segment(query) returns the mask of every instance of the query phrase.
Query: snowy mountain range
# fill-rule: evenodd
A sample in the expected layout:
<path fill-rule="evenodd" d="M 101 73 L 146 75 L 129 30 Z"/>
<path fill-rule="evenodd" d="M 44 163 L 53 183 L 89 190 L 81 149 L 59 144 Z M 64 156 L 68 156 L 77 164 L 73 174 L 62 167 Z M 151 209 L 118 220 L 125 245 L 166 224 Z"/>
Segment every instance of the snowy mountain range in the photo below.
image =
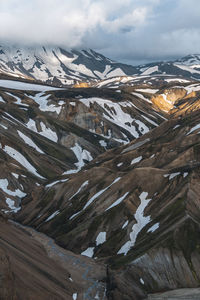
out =
<path fill-rule="evenodd" d="M 200 123 L 199 119 L 200 101 L 200 84 L 198 80 L 200 56 L 190 55 L 174 62 L 150 64 L 134 67 L 116 63 L 91 50 L 69 51 L 59 48 L 25 48 L 1 46 L 0 55 L 0 200 L 0 299 L 85 300 L 141 300 L 154 299 L 158 293 L 175 289 L 199 287 L 200 249 Z M 84 86 L 72 84 L 83 81 L 88 84 Z M 190 299 L 200 299 L 198 290 L 198 296 Z"/>
<path fill-rule="evenodd" d="M 44 47 L 46 46 L 34 47 L 5 45 L 1 44 L 0 47 L 0 74 L 9 75 L 29 79 L 34 79 L 59 86 L 67 85 L 65 86 L 73 85 L 78 82 L 94 82 L 98 80 L 120 76 L 120 77 L 130 75 L 145 76 L 154 75 L 161 76 L 172 75 L 194 79 L 200 79 L 200 55 L 190 55 L 175 61 L 167 62 L 159 62 L 136 66 L 127 65 L 113 61 L 98 53 L 92 50 L 68 50 L 57 47 Z"/>
<path fill-rule="evenodd" d="M 14 299 L 15 293 L 19 295 L 18 299 L 27 300 L 30 292 L 33 299 L 55 299 L 145 300 L 148 294 L 185 287 L 197 287 L 199 283 L 200 207 L 199 201 L 200 181 L 199 167 L 200 139 L 199 111 L 200 107 L 200 83 L 182 82 L 166 82 L 161 86 L 151 84 L 118 86 L 107 89 L 99 87 L 81 88 L 58 88 L 13 80 L 0 80 L 0 252 L 0 273 L 3 279 L 0 283 L 0 299 Z"/>
<path fill-rule="evenodd" d="M 32 47 L 0 46 L 0 72 L 6 74 L 18 77 L 30 78 L 40 80 L 47 83 L 51 83 L 59 85 L 71 85 L 79 81 L 97 80 L 115 76 L 121 76 L 135 74 L 137 69 L 132 66 L 117 63 L 92 50 L 67 50 L 60 48 L 42 47 L 30 48 Z"/>
<path fill-rule="evenodd" d="M 174 61 L 152 63 L 140 66 L 139 67 L 140 75 L 168 75 L 172 75 L 179 76 L 192 79 L 200 79 L 200 56 L 199 54 L 195 54 L 193 55 L 189 55 Z"/>

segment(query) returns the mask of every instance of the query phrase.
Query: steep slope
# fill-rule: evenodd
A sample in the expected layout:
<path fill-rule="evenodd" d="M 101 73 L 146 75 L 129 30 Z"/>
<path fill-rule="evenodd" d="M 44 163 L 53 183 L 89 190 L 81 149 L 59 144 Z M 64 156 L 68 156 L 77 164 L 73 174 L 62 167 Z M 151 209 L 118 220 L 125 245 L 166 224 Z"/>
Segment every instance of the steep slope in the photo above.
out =
<path fill-rule="evenodd" d="M 185 287 L 198 287 L 200 283 L 199 272 L 199 235 L 200 231 L 199 190 L 199 161 L 200 127 L 199 122 L 198 97 L 195 98 L 196 105 L 192 111 L 184 111 L 182 115 L 177 117 L 174 116 L 157 127 L 131 143 L 104 153 L 78 173 L 67 176 L 68 181 L 64 182 L 60 181 L 51 186 L 47 185 L 37 199 L 29 198 L 29 204 L 22 203 L 22 209 L 16 216 L 18 221 L 36 228 L 52 236 L 62 246 L 77 253 L 105 261 L 114 269 L 120 269 L 120 273 L 110 270 L 110 299 L 143 299 L 145 293 Z M 131 291 L 128 282 L 134 283 Z M 182 101 L 182 97 L 177 97 L 177 101 Z"/>
<path fill-rule="evenodd" d="M 37 211 L 30 213 L 26 212 L 28 208 L 24 207 L 24 213 L 32 220 L 30 224 L 39 225 L 40 229 L 44 230 L 52 234 L 66 246 L 76 251 L 94 243 L 97 235 L 93 222 L 98 223 L 96 230 L 108 228 L 108 231 L 105 245 L 95 248 L 101 257 L 101 248 L 106 248 L 113 236 L 110 231 L 114 228 L 119 232 L 118 237 L 120 240 L 116 240 L 116 234 L 114 234 L 115 242 L 112 249 L 107 248 L 112 256 L 118 252 L 125 253 L 129 251 L 121 252 L 120 241 L 122 237 L 125 232 L 121 227 L 125 221 L 130 220 L 132 223 L 134 219 L 130 211 L 134 210 L 139 204 L 139 199 L 147 205 L 149 201 L 143 201 L 147 198 L 152 200 L 152 208 L 153 214 L 157 215 L 156 220 L 146 217 L 150 221 L 147 222 L 146 231 L 160 220 L 156 212 L 156 203 L 159 203 L 160 199 L 165 199 L 161 206 L 173 202 L 174 189 L 177 189 L 177 181 L 181 193 L 185 194 L 186 183 L 190 184 L 191 176 L 189 176 L 190 172 L 195 172 L 199 165 L 198 160 L 198 152 L 194 149 L 198 149 L 199 129 L 198 111 L 182 119 L 174 119 L 165 122 L 157 128 L 136 141 L 123 147 L 108 151 L 89 164 L 83 171 L 75 175 L 70 175 L 67 182 L 60 182 L 51 187 L 47 187 L 44 197 L 39 201 L 34 201 L 37 206 Z M 44 222 L 47 218 L 48 207 L 52 207 L 54 203 L 54 210 L 59 209 L 58 214 L 48 222 Z M 84 231 L 83 243 L 80 243 L 80 239 Z M 73 242 L 70 240 L 74 230 Z M 155 178 L 153 182 L 149 180 L 151 177 Z M 146 215 L 153 215 L 147 211 Z M 112 219 L 109 214 L 114 214 Z M 176 219 L 172 216 L 173 223 Z M 167 218 L 171 218 L 168 212 Z M 174 198 L 175 205 L 178 204 Z M 172 210 L 172 214 L 177 212 Z M 131 250 L 131 248 L 127 246 L 127 249 Z M 44 201 L 47 201 L 44 207 Z M 116 213 L 116 219 L 113 217 Z M 21 213 L 23 216 L 23 208 Z M 87 244 L 87 237 L 89 237 Z M 47 197 L 51 194 L 50 198 Z"/>
<path fill-rule="evenodd" d="M 106 298 L 111 299 L 137 300 L 143 299 L 150 293 L 185 287 L 196 287 L 200 286 L 199 267 L 200 255 L 199 251 L 200 215 L 199 194 L 200 190 L 199 165 L 200 126 L 199 122 L 200 88 L 199 83 L 183 82 L 172 82 L 168 85 L 151 84 L 118 86 L 112 89 L 99 87 L 93 88 L 53 89 L 46 86 L 28 85 L 18 82 L 21 88 L 13 89 L 13 82 L 3 81 L 0 96 L 0 163 L 2 171 L 0 176 L 1 192 L 1 210 L 7 217 L 12 218 L 21 224 L 30 226 L 54 238 L 55 242 L 64 248 L 73 252 L 81 263 L 81 257 L 89 256 L 95 270 L 102 270 L 99 264 L 103 263 L 103 271 L 97 279 L 103 282 L 100 296 L 96 296 L 96 289 L 91 297 L 103 299 L 106 285 Z M 7 230 L 16 237 L 16 242 L 21 233 L 12 227 L 3 227 L 0 236 L 5 244 Z M 12 283 L 12 266 L 5 259 L 5 245 L 2 251 L 8 276 Z M 49 245 L 48 240 L 38 237 L 43 246 Z M 85 299 L 80 287 L 78 299 Z M 71 284 L 66 291 L 72 297 Z M 46 250 L 56 252 L 54 245 Z M 38 236 L 30 230 L 29 234 Z M 33 257 L 34 264 L 39 262 Z M 68 261 L 65 268 L 69 268 Z M 31 243 L 27 237 L 26 242 Z M 58 279 L 62 282 L 62 276 Z M 105 264 L 107 268 L 105 275 Z"/>
<path fill-rule="evenodd" d="M 52 299 L 59 300 L 63 299 L 67 300 L 76 299 L 86 299 L 91 300 L 98 296 L 101 300 L 106 299 L 105 291 L 106 289 L 106 282 L 104 281 L 106 277 L 106 267 L 102 264 L 98 264 L 91 260 L 82 256 L 78 256 L 55 245 L 51 239 L 28 228 L 24 228 L 14 223 L 8 222 L 0 220 L 0 262 L 1 266 L 0 271 L 1 276 L 0 287 L 0 298 L 4 300 L 8 300 L 12 299 L 19 300 L 35 299 L 42 300 Z"/>
<path fill-rule="evenodd" d="M 82 81 L 84 86 L 94 84 L 96 81 L 111 78 L 118 76 L 136 76 L 138 81 L 147 79 L 152 80 L 151 77 L 156 77 L 153 79 L 159 81 L 160 77 L 167 82 L 176 78 L 180 80 L 190 79 L 188 80 L 200 79 L 200 55 L 189 55 L 174 61 L 162 62 L 158 62 L 136 66 L 127 65 L 113 61 L 99 53 L 92 50 L 84 50 L 64 49 L 59 47 L 41 46 L 35 46 L 11 45 L 1 43 L 0 48 L 0 76 L 7 76 L 9 75 L 15 78 L 20 78 L 32 80 L 38 80 L 43 82 L 60 86 L 71 86 Z"/>
<path fill-rule="evenodd" d="M 44 47 L 33 47 L 6 45 L 0 45 L 0 73 L 17 77 L 37 79 L 47 83 L 53 83 L 59 86 L 64 85 L 72 85 L 77 82 L 82 81 L 95 80 L 115 76 L 120 76 L 134 74 L 136 73 L 136 69 L 132 66 L 127 65 L 115 62 L 92 50 L 83 50 L 79 51 L 75 50 L 67 50 L 62 48 Z"/>
<path fill-rule="evenodd" d="M 195 79 L 186 78 L 178 76 L 172 75 L 161 75 L 163 74 L 158 75 L 154 74 L 156 75 L 145 75 L 123 76 L 119 76 L 107 79 L 102 80 L 91 84 L 91 86 L 101 88 L 108 88 L 112 89 L 116 88 L 122 88 L 133 87 L 133 89 L 146 89 L 146 92 L 150 94 L 156 93 L 157 91 L 166 87 L 174 86 L 175 84 L 180 85 L 186 85 L 190 83 L 197 82 L 193 80 Z M 149 91 L 147 89 L 148 87 Z"/>
<path fill-rule="evenodd" d="M 58 180 L 67 181 L 66 175 L 77 172 L 87 163 L 105 151 L 139 137 L 164 121 L 162 114 L 158 115 L 151 105 L 144 100 L 139 101 L 131 95 L 108 90 L 92 89 L 63 89 L 57 90 L 51 87 L 14 81 L 0 80 L 0 85 L 3 85 L 0 92 L 0 161 L 3 171 L 0 178 L 2 199 L 1 208 L 6 213 L 17 213 L 20 209 L 21 198 L 25 197 L 33 192 L 32 196 L 37 198 L 37 194 L 41 191 L 41 185 L 45 182 L 52 184 Z M 62 174 L 65 174 L 61 179 Z"/>
<path fill-rule="evenodd" d="M 189 55 L 174 61 L 152 63 L 144 65 L 138 67 L 138 71 L 139 71 L 141 75 L 152 75 L 161 74 L 181 76 L 187 78 L 196 79 L 200 79 L 200 57 L 199 53 L 194 55 Z"/>

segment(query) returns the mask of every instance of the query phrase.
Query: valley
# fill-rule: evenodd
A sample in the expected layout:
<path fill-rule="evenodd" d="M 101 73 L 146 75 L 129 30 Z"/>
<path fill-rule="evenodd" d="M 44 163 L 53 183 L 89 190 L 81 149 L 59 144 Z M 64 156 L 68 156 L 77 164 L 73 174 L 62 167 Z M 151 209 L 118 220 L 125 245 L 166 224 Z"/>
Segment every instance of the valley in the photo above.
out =
<path fill-rule="evenodd" d="M 173 290 L 192 289 L 199 299 L 200 269 L 200 204 L 199 200 L 200 188 L 200 84 L 198 80 L 198 55 L 192 55 L 171 63 L 163 63 L 134 67 L 116 63 L 91 50 L 66 52 L 62 49 L 52 50 L 43 48 L 32 52 L 25 49 L 1 47 L 0 53 L 0 197 L 0 264 L 0 298 L 5 299 L 73 299 L 130 300 L 151 299 Z M 50 65 L 52 54 L 55 68 L 62 66 L 62 75 Z"/>

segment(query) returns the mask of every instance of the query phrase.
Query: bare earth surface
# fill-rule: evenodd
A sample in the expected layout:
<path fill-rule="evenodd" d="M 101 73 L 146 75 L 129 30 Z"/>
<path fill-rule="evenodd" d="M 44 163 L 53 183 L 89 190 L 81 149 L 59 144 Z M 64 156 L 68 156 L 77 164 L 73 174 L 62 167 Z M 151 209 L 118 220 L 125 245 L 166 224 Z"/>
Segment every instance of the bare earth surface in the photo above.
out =
<path fill-rule="evenodd" d="M 181 289 L 170 291 L 163 293 L 153 294 L 148 296 L 148 300 L 169 300 L 174 300 L 178 299 L 187 300 L 199 300 L 200 298 L 200 288 L 192 289 L 192 288 L 190 289 Z"/>
<path fill-rule="evenodd" d="M 106 276 L 106 268 L 97 264 L 87 257 L 76 255 L 55 245 L 51 239 L 30 229 L 25 229 L 13 223 L 0 222 L 0 227 L 0 283 L 1 299 L 18 299 L 23 300 L 44 299 L 73 299 L 73 295 L 79 299 L 99 299 L 106 299 L 105 292 L 105 283 L 101 282 Z M 1 266 L 4 257 L 4 266 L 7 257 L 7 265 L 4 270 Z M 8 290 L 2 291 L 6 284 L 9 288 L 9 295 Z"/>
<path fill-rule="evenodd" d="M 132 77 L 100 81 L 96 87 L 55 90 L 38 91 L 14 90 L 9 85 L 0 89 L 0 300 L 35 300 L 40 299 L 107 300 L 182 299 L 199 299 L 200 275 L 200 123 L 199 115 L 200 103 L 200 82 L 179 81 L 163 83 L 152 78 L 154 85 L 150 83 L 136 84 Z"/>

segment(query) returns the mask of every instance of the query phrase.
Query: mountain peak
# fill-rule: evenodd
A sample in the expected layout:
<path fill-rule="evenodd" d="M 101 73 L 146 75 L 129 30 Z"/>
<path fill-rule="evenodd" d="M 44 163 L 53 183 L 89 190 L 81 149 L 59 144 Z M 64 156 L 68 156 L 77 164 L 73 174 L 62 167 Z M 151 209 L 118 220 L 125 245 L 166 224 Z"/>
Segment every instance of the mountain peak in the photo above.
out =
<path fill-rule="evenodd" d="M 71 85 L 79 81 L 84 81 L 97 80 L 115 76 L 122 76 L 136 73 L 135 67 L 120 64 L 109 59 L 91 49 L 84 49 L 80 50 L 72 49 L 65 49 L 61 47 L 43 46 L 13 46 L 1 44 L 0 49 L 0 72 L 6 74 L 22 77 L 26 76 L 49 83 L 54 83 L 54 80 L 61 85 Z"/>
<path fill-rule="evenodd" d="M 114 77 L 131 76 L 162 76 L 173 75 L 190 79 L 200 79 L 200 54 L 194 54 L 188 55 L 175 61 L 153 63 L 137 66 L 128 65 L 116 62 L 91 49 L 68 49 L 63 47 L 59 47 L 42 45 L 32 45 L 28 46 L 16 45 L 1 43 L 0 50 L 0 74 L 9 75 L 15 77 L 33 79 L 43 81 L 44 83 L 53 84 L 59 86 L 72 86 L 80 82 L 93 82 Z"/>
<path fill-rule="evenodd" d="M 187 55 L 178 60 L 180 62 L 185 64 L 190 65 L 200 64 L 200 54 L 191 54 Z"/>

